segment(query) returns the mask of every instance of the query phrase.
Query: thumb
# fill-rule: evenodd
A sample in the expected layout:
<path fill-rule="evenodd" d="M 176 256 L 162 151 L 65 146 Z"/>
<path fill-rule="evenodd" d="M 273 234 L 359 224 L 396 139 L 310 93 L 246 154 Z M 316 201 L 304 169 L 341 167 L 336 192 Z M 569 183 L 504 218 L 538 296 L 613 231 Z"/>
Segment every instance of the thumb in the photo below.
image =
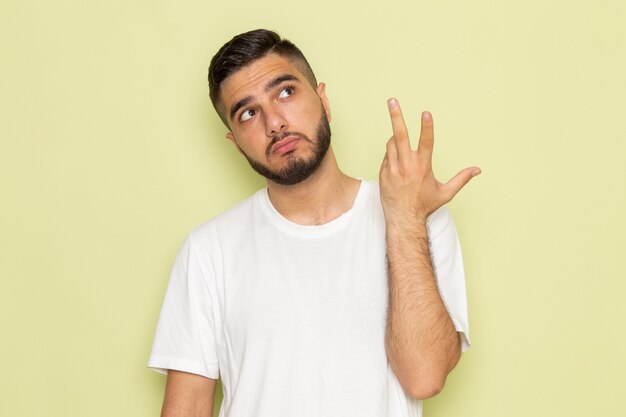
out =
<path fill-rule="evenodd" d="M 452 200 L 457 193 L 474 177 L 480 174 L 481 172 L 480 168 L 476 167 L 471 167 L 462 170 L 458 173 L 443 186 L 444 191 L 448 198 L 448 201 Z"/>

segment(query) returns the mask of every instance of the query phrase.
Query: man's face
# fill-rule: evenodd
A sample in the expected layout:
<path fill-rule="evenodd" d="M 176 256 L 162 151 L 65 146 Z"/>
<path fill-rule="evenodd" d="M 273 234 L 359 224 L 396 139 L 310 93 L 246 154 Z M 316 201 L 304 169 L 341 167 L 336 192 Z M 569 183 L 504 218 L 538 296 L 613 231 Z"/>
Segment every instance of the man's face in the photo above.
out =
<path fill-rule="evenodd" d="M 231 130 L 227 135 L 249 162 L 253 169 L 271 181 L 283 185 L 293 185 L 306 179 L 319 167 L 330 145 L 329 108 L 322 83 L 315 90 L 303 75 L 291 61 L 275 54 L 270 54 L 255 61 L 228 77 L 221 85 L 221 100 L 222 108 Z"/>

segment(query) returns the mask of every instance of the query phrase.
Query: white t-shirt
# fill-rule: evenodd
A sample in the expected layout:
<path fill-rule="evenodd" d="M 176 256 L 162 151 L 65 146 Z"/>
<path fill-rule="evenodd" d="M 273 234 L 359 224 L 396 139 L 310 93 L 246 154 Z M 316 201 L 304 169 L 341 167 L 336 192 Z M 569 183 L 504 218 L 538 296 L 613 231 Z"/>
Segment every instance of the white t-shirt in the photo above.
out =
<path fill-rule="evenodd" d="M 406 396 L 388 363 L 384 343 L 387 303 L 387 284 L 384 218 L 377 183 L 362 181 L 352 208 L 335 220 L 320 226 L 304 226 L 293 223 L 281 216 L 270 203 L 266 188 L 190 232 L 176 259 L 163 305 L 148 366 L 163 373 L 170 368 L 216 379 L 221 375 L 224 397 L 219 417 L 384 417 L 421 417 L 421 402 Z M 427 219 L 432 256 L 440 292 L 457 330 L 462 333 L 463 351 L 469 346 L 465 283 L 460 247 L 454 225 L 447 208 L 440 208 Z"/>

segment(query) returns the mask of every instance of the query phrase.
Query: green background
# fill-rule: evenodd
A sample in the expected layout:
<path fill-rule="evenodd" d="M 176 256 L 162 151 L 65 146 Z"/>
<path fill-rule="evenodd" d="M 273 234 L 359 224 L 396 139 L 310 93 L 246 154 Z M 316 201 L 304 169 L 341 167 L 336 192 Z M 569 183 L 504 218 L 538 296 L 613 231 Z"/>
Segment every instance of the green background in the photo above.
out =
<path fill-rule="evenodd" d="M 158 416 L 166 378 L 145 368 L 172 261 L 187 231 L 264 186 L 228 141 L 207 97 L 206 69 L 213 52 L 234 34 L 259 27 L 275 29 L 301 46 L 327 90 L 333 113 L 333 140 L 339 163 L 348 174 L 375 180 L 391 130 L 385 102 L 391 95 L 399 98 L 415 141 L 422 109 L 433 111 L 436 127 L 435 170 L 445 180 L 464 167 L 476 164 L 484 170 L 451 204 L 464 249 L 473 346 L 449 378 L 445 391 L 425 404 L 426 417 L 623 416 L 620 398 L 624 391 L 626 326 L 624 268 L 626 193 L 625 181 L 626 5 L 623 1 L 388 1 L 384 2 L 202 1 L 18 1 L 0 0 L 0 356 L 3 360 L 0 382 L 0 416 Z"/>

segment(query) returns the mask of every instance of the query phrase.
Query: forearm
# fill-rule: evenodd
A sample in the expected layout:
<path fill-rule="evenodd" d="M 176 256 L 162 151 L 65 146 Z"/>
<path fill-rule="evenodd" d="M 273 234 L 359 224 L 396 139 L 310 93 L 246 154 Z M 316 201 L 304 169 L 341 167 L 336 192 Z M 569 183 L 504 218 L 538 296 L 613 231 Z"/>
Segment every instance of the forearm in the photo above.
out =
<path fill-rule="evenodd" d="M 428 398 L 438 393 L 443 387 L 447 375 L 457 363 L 460 356 L 460 345 L 458 335 L 439 293 L 432 266 L 425 218 L 416 217 L 410 221 L 387 222 L 387 242 L 389 301 L 386 335 L 386 344 L 387 354 L 392 367 L 402 386 L 409 395 L 416 398 Z"/>

